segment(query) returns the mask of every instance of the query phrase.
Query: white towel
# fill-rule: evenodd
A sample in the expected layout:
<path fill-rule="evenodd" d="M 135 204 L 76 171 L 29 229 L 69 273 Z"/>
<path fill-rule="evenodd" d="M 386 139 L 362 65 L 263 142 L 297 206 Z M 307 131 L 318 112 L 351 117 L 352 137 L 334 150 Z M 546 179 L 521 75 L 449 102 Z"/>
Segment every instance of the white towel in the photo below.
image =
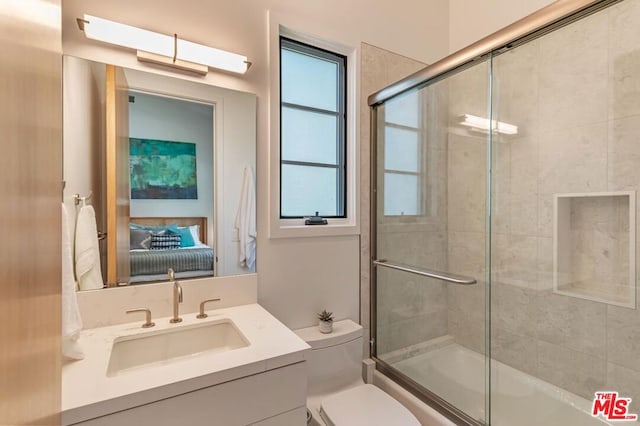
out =
<path fill-rule="evenodd" d="M 79 334 L 82 328 L 82 321 L 80 315 L 76 294 L 76 284 L 73 272 L 73 260 L 68 214 L 66 207 L 63 202 L 62 207 L 62 287 L 61 291 L 62 305 L 62 351 L 64 356 L 73 359 L 84 359 L 84 354 L 78 342 Z"/>
<path fill-rule="evenodd" d="M 256 251 L 256 198 L 253 172 L 250 166 L 245 166 L 243 172 L 240 200 L 235 220 L 234 228 L 238 230 L 238 235 L 240 243 L 239 252 L 239 262 L 242 267 L 246 267 L 251 271 L 255 271 Z"/>
<path fill-rule="evenodd" d="M 75 268 L 80 290 L 86 290 L 104 288 L 100 264 L 100 255 L 98 243 L 97 230 L 95 212 L 92 206 L 88 205 L 82 207 L 78 214 L 76 226 L 75 245 Z"/>

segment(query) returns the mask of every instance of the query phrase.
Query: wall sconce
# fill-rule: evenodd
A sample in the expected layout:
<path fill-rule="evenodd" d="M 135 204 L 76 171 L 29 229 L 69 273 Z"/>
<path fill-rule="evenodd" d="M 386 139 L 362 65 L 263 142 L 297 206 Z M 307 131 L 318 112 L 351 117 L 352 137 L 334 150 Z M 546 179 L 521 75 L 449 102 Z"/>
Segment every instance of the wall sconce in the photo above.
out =
<path fill-rule="evenodd" d="M 244 74 L 251 65 L 246 56 L 179 39 L 176 33 L 172 36 L 158 33 L 93 16 L 85 14 L 83 18 L 77 18 L 78 25 L 87 38 L 137 50 L 137 60 L 175 67 L 184 70 L 206 75 L 209 67 L 236 73 Z"/>
<path fill-rule="evenodd" d="M 463 114 L 460 118 L 459 124 L 469 127 L 473 129 L 487 132 L 491 129 L 496 132 L 508 135 L 514 135 L 518 133 L 518 126 L 507 123 L 480 117 L 468 114 Z"/>

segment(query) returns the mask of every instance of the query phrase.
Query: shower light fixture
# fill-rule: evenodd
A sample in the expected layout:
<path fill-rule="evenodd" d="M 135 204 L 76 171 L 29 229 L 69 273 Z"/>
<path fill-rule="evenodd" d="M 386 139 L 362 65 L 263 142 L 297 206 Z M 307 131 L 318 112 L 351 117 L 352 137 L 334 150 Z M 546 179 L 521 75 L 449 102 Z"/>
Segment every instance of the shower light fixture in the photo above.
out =
<path fill-rule="evenodd" d="M 514 135 L 518 133 L 518 126 L 507 123 L 480 117 L 469 114 L 465 114 L 460 117 L 460 124 L 477 130 L 488 131 L 491 129 L 496 132 L 508 135 Z"/>
<path fill-rule="evenodd" d="M 137 50 L 138 60 L 171 66 L 205 75 L 210 67 L 236 73 L 244 74 L 251 64 L 245 56 L 180 39 L 176 33 L 172 36 L 158 33 L 97 17 L 85 14 L 83 18 L 77 18 L 78 26 L 85 34 L 87 38 Z"/>

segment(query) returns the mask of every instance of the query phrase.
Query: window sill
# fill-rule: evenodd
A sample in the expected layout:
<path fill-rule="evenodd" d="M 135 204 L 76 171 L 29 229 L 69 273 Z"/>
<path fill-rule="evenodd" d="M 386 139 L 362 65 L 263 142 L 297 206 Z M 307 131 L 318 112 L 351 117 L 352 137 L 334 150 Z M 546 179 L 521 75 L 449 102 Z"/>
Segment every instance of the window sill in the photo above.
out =
<path fill-rule="evenodd" d="M 275 224 L 272 224 L 269 237 L 272 238 L 293 238 L 316 237 L 332 236 L 355 235 L 359 235 L 360 231 L 359 227 L 353 220 L 347 219 L 328 219 L 328 225 L 304 225 L 304 219 L 278 219 Z"/>

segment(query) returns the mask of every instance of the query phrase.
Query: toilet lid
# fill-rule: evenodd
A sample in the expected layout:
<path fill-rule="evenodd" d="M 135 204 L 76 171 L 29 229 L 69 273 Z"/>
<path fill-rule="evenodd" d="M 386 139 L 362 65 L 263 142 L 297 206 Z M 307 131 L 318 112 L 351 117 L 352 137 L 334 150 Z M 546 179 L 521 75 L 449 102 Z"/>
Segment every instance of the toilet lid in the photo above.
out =
<path fill-rule="evenodd" d="M 387 426 L 391 425 L 398 426 L 421 426 L 418 421 L 404 406 L 380 389 L 370 384 L 365 384 L 327 397 L 321 402 L 321 415 L 330 426 Z"/>

